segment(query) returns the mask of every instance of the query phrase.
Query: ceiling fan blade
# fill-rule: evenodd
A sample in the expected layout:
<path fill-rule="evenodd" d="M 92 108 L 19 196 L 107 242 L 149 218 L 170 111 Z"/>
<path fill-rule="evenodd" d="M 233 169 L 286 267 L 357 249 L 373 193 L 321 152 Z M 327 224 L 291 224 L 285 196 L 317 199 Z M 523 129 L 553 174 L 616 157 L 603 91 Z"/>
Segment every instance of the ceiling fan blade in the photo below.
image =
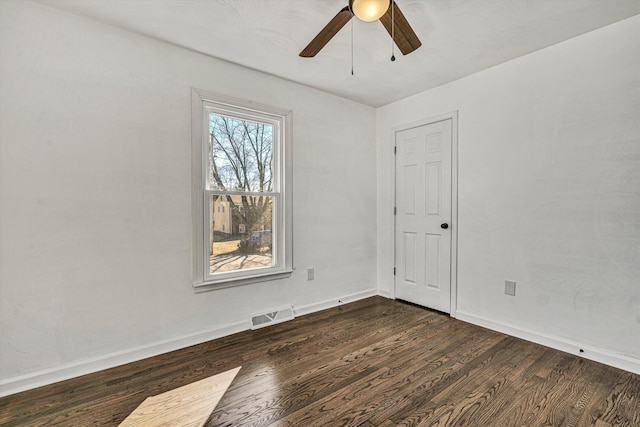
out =
<path fill-rule="evenodd" d="M 335 16 L 318 34 L 304 49 L 299 55 L 302 57 L 314 57 L 334 36 L 347 22 L 349 22 L 353 15 L 348 6 L 339 11 Z"/>
<path fill-rule="evenodd" d="M 395 21 L 393 32 L 393 37 L 396 44 L 404 56 L 405 55 L 412 52 L 421 46 L 421 41 L 420 41 L 394 0 L 393 3 L 393 17 Z M 380 18 L 380 20 L 390 35 L 392 35 L 392 7 Z"/>

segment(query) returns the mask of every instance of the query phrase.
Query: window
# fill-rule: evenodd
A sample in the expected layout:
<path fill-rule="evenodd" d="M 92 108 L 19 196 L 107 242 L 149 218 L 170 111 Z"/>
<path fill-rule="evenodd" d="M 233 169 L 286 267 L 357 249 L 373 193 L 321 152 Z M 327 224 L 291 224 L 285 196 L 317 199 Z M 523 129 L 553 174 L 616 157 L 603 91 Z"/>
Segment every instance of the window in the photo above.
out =
<path fill-rule="evenodd" d="M 199 291 L 288 277 L 292 271 L 291 134 L 292 112 L 195 89 L 192 93 L 193 209 L 193 265 L 194 287 Z"/>

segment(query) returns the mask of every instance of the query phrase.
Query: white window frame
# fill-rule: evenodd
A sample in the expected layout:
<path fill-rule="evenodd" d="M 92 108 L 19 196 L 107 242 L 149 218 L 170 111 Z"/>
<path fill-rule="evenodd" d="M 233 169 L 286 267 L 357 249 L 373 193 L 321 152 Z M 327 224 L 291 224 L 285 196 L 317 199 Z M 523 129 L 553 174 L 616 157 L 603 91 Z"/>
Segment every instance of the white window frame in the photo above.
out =
<path fill-rule="evenodd" d="M 247 101 L 209 91 L 192 88 L 192 226 L 193 230 L 192 247 L 192 278 L 194 290 L 200 292 L 290 277 L 293 268 L 292 168 L 292 111 Z M 273 191 L 263 195 L 273 197 L 273 228 L 272 232 L 273 250 L 272 256 L 274 261 L 273 266 L 210 274 L 209 259 L 209 205 L 207 200 L 212 191 L 206 189 L 207 170 L 209 121 L 208 116 L 211 112 L 249 120 L 272 124 L 274 129 L 273 164 L 274 186 Z M 241 195 L 255 195 L 255 193 L 237 193 Z"/>

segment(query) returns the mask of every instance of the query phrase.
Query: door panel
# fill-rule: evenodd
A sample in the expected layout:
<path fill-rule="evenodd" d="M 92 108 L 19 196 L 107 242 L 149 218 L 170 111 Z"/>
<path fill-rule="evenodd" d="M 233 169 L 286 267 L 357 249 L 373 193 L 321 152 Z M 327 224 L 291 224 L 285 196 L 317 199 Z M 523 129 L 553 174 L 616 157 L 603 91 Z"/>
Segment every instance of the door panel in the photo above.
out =
<path fill-rule="evenodd" d="M 439 255 L 439 245 L 441 236 L 436 235 L 426 234 L 425 237 L 426 259 L 424 264 L 425 266 L 425 284 L 430 287 L 438 289 L 440 288 L 439 272 L 440 268 Z"/>
<path fill-rule="evenodd" d="M 415 214 L 416 184 L 416 175 L 417 165 L 406 165 L 404 168 L 404 199 L 403 210 L 405 214 Z"/>
<path fill-rule="evenodd" d="M 416 233 L 404 233 L 404 281 L 411 283 L 416 283 Z"/>
<path fill-rule="evenodd" d="M 451 308 L 451 212 L 452 190 L 451 186 L 452 160 L 452 119 L 442 121 L 396 132 L 396 209 L 396 269 L 396 297 L 415 303 L 449 313 Z M 447 224 L 447 228 L 442 228 L 442 224 Z"/>
<path fill-rule="evenodd" d="M 441 187 L 441 162 L 432 162 L 426 164 L 426 181 L 425 188 L 426 192 L 425 199 L 427 203 L 425 209 L 427 215 L 440 215 L 440 199 L 442 190 Z"/>

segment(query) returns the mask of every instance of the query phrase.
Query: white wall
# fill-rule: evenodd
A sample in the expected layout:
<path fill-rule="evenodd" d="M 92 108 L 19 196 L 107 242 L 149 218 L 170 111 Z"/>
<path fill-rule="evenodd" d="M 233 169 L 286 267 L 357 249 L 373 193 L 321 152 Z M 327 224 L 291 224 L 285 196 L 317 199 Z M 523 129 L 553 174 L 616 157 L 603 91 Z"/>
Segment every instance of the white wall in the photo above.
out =
<path fill-rule="evenodd" d="M 378 109 L 378 281 L 381 293 L 393 294 L 393 216 L 393 183 L 392 128 L 455 110 L 459 111 L 459 185 L 458 258 L 458 317 L 571 351 L 583 348 L 586 356 L 640 372 L 640 37 L 640 15 Z M 517 280 L 517 297 L 504 296 L 504 280 Z"/>
<path fill-rule="evenodd" d="M 376 292 L 375 109 L 137 35 L 68 15 L 31 2 L 3 0 L 0 6 L 0 385 L 6 393 L 199 341 L 248 326 L 249 314 L 292 304 L 302 312 L 329 305 L 346 296 L 359 297 Z M 295 271 L 292 278 L 195 295 L 191 286 L 191 230 L 190 99 L 192 86 L 294 111 L 294 215 Z M 307 283 L 305 268 L 314 266 L 315 280 Z"/>

